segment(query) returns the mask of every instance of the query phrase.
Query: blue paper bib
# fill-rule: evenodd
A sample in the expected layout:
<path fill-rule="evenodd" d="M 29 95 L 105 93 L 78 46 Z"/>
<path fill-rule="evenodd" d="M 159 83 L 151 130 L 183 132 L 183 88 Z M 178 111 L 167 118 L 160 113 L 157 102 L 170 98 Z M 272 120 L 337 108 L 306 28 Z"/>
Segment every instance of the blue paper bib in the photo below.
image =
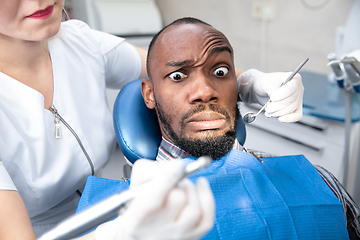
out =
<path fill-rule="evenodd" d="M 215 197 L 216 205 L 216 217 L 214 227 L 203 239 L 287 239 L 323 239 L 330 240 L 349 239 L 346 227 L 343 206 L 323 180 L 309 161 L 303 155 L 266 158 L 262 163 L 251 155 L 238 150 L 233 150 L 226 156 L 213 162 L 209 167 L 194 174 L 190 178 L 193 182 L 199 177 L 206 177 L 209 181 Z M 94 203 L 103 198 L 128 187 L 129 183 L 93 177 L 89 177 L 86 187 L 79 204 L 78 211 Z M 193 157 L 183 160 L 189 162 L 194 161 Z"/>

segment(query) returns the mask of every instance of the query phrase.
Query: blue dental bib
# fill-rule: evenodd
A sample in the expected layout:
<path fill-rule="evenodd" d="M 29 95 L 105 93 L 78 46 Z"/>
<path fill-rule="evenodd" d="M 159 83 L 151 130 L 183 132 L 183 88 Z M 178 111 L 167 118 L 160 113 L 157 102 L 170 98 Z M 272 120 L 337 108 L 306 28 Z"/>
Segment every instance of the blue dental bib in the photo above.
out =
<path fill-rule="evenodd" d="M 265 158 L 263 163 L 259 161 L 251 155 L 238 150 L 232 150 L 228 155 L 215 161 L 207 168 L 198 172 L 190 177 L 193 182 L 199 177 L 205 177 L 209 180 L 216 202 L 216 215 L 214 227 L 203 239 L 224 239 L 228 240 L 235 239 L 319 239 L 333 240 L 349 239 L 342 205 L 317 172 L 311 163 L 303 155 Z M 78 211 L 90 205 L 107 196 L 127 188 L 129 183 L 93 177 L 89 177 L 86 187 L 79 204 Z M 196 158 L 188 158 L 183 161 L 190 162 Z"/>

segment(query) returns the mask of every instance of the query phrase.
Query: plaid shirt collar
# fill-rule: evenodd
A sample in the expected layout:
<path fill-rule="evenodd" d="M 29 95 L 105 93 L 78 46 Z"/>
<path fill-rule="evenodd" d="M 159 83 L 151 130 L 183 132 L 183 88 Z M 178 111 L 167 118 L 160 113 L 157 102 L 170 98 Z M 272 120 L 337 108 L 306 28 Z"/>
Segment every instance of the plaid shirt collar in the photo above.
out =
<path fill-rule="evenodd" d="M 192 156 L 186 152 L 178 147 L 173 143 L 169 141 L 162 137 L 162 141 L 158 149 L 157 158 L 156 156 L 156 161 L 166 161 L 181 158 L 179 159 L 183 159 Z M 241 150 L 243 150 L 243 148 L 236 139 L 234 143 L 234 148 Z"/>

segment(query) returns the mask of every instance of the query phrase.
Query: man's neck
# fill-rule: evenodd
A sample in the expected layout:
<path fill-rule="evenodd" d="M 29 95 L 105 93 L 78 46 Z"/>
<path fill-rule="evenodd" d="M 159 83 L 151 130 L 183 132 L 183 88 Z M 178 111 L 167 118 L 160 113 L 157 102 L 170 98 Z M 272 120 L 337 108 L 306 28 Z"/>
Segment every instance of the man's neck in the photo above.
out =
<path fill-rule="evenodd" d="M 156 156 L 156 161 L 166 161 L 176 159 L 182 159 L 192 156 L 177 146 L 173 143 L 169 141 L 162 137 L 162 141 L 158 149 L 157 158 Z M 233 148 L 240 149 L 242 149 L 242 147 L 237 140 L 236 138 L 234 144 Z"/>

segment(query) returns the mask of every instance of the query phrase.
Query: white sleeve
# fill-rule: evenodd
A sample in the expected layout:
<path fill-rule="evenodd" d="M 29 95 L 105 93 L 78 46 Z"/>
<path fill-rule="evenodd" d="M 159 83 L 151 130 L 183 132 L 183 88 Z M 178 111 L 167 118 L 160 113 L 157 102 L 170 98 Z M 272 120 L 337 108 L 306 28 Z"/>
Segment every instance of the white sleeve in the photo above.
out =
<path fill-rule="evenodd" d="M 2 161 L 0 161 L 0 190 L 14 190 L 16 191 L 17 189 L 14 184 L 10 176 L 4 166 Z"/>
<path fill-rule="evenodd" d="M 92 29 L 88 25 L 81 21 L 77 20 L 69 20 L 62 23 L 62 31 L 65 35 L 58 34 L 59 37 L 66 38 L 66 43 L 74 45 L 76 51 L 82 51 L 82 54 L 98 57 L 101 57 L 104 69 L 104 74 L 106 82 L 106 87 L 119 89 L 129 82 L 138 79 L 141 73 L 141 69 L 142 65 L 140 56 L 136 49 L 123 38 L 112 35 L 107 33 Z"/>
<path fill-rule="evenodd" d="M 105 76 L 106 82 L 106 86 L 110 88 L 114 88 L 119 89 L 123 87 L 127 83 L 133 80 L 138 79 L 141 73 L 142 64 L 140 56 L 136 49 L 132 45 L 125 41 L 123 41 L 112 50 L 105 54 L 104 58 L 106 66 L 106 72 Z"/>

